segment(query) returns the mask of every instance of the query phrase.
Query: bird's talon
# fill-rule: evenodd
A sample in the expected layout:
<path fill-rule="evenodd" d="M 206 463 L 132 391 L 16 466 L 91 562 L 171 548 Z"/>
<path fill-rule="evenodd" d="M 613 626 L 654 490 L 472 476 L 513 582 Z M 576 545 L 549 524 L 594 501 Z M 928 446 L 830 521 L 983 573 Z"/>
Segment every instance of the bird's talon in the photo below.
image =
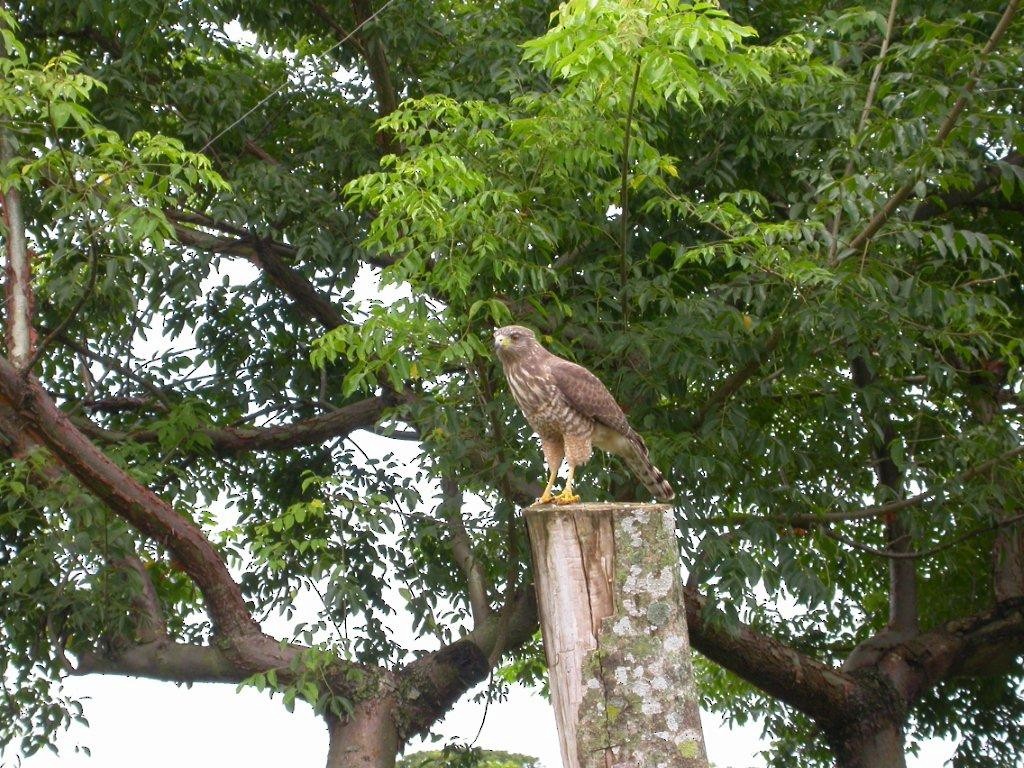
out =
<path fill-rule="evenodd" d="M 548 504 L 554 502 L 556 497 L 546 490 L 535 502 L 537 504 Z"/>
<path fill-rule="evenodd" d="M 556 505 L 565 505 L 578 503 L 580 500 L 580 496 L 563 491 L 563 492 L 558 495 L 553 497 L 552 500 Z"/>

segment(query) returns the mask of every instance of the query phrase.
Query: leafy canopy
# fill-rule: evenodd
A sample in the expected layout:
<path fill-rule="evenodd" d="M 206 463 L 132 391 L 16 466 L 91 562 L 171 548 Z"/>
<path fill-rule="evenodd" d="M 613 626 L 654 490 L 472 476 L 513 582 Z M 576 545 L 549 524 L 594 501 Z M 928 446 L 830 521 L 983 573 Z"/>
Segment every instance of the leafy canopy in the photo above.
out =
<path fill-rule="evenodd" d="M 981 611 L 992 599 L 991 551 L 998 521 L 1021 507 L 1021 460 L 1000 458 L 1020 444 L 1021 271 L 1021 23 L 1015 20 L 1001 44 L 982 54 L 1001 7 L 986 3 L 902 2 L 884 60 L 885 8 L 784 0 L 752 4 L 570 0 L 554 10 L 536 1 L 491 3 L 397 0 L 356 44 L 339 45 L 333 30 L 357 26 L 348 3 L 269 3 L 58 0 L 8 6 L 0 114 L 17 147 L 0 180 L 22 192 L 35 259 L 39 327 L 58 329 L 38 369 L 46 386 L 120 464 L 205 528 L 229 561 L 257 615 L 283 614 L 293 636 L 346 659 L 394 664 L 465 629 L 471 609 L 440 481 L 451 480 L 468 496 L 461 515 L 493 607 L 528 578 L 514 483 L 542 477 L 541 457 L 509 399 L 487 345 L 491 327 L 514 320 L 536 326 L 548 347 L 595 370 L 624 403 L 681 496 L 678 510 L 685 566 L 708 596 L 707 618 L 728 627 L 742 621 L 830 663 L 887 625 L 890 598 L 884 526 L 870 515 L 819 528 L 806 520 L 921 494 L 905 517 L 917 561 L 921 626 Z M 198 592 L 156 542 L 143 540 L 65 478 L 40 485 L 41 455 L 8 463 L 0 481 L 0 643 L 4 647 L 0 740 L 32 753 L 81 710 L 59 696 L 60 657 L 131 633 L 132 581 L 109 565 L 122 553 L 140 554 L 176 639 L 207 640 Z M 942 682 L 911 714 L 910 738 L 962 737 L 962 764 L 1012 764 L 1023 721 L 1019 670 L 1007 675 Z M 216 429 L 291 424 L 385 393 L 390 401 L 376 432 L 416 441 L 415 459 L 358 433 L 261 452 L 218 448 Z M 777 765 L 825 759 L 808 722 L 711 664 L 703 675 L 708 704 L 736 720 L 763 715 Z M 636 493 L 621 464 L 595 457 L 583 477 L 589 499 Z M 541 670 L 537 643 L 513 652 L 499 681 L 536 680 Z M 371 39 L 385 42 L 397 109 L 364 55 Z M 420 636 L 412 648 L 397 644 L 389 628 L 396 612 L 409 613 Z M 293 268 L 330 310 L 267 269 L 272 257 Z M 905 201 L 867 238 L 886 202 L 909 183 Z M 882 451 L 900 479 L 882 483 L 874 470 Z M 285 695 L 330 706 L 303 681 Z M 319 595 L 311 612 L 292 604 L 298 595 Z M 987 460 L 999 471 L 964 476 Z M 958 97 L 964 111 L 942 132 Z"/>

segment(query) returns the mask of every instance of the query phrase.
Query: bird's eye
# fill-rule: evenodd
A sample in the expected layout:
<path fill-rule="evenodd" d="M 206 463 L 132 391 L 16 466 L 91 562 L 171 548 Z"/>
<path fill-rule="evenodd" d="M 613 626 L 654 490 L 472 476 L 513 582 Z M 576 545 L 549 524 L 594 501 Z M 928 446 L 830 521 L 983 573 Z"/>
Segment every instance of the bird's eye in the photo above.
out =
<path fill-rule="evenodd" d="M 517 341 L 520 337 L 520 334 L 518 333 L 512 333 L 511 335 L 510 333 L 510 337 L 513 341 Z"/>

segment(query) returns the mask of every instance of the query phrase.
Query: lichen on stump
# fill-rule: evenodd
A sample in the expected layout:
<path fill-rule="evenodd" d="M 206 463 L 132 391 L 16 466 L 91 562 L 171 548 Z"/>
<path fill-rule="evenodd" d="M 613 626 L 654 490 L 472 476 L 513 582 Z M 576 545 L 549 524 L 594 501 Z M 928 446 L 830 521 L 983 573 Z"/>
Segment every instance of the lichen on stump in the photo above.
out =
<path fill-rule="evenodd" d="M 688 636 L 671 507 L 662 504 L 581 504 L 557 508 L 536 506 L 525 510 L 531 539 L 542 629 L 565 768 L 707 768 Z"/>

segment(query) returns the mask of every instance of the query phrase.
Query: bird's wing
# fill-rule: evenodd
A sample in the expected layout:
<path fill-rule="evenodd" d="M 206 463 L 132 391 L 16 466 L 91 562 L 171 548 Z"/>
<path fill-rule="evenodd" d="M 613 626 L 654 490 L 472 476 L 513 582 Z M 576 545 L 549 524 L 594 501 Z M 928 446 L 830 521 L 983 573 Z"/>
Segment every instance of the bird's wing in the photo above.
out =
<path fill-rule="evenodd" d="M 624 413 L 610 392 L 596 376 L 584 367 L 560 358 L 556 358 L 548 364 L 551 375 L 560 392 L 572 408 L 617 432 L 624 434 L 631 434 L 632 430 Z"/>
<path fill-rule="evenodd" d="M 613 439 L 610 444 L 600 445 L 604 450 L 609 450 L 622 456 L 631 470 L 651 493 L 660 500 L 669 501 L 676 495 L 662 474 L 650 461 L 647 447 L 641 436 L 632 429 L 621 408 L 608 390 L 596 376 L 583 367 L 560 358 L 556 358 L 549 363 L 550 374 L 559 390 L 571 407 L 621 436 Z"/>

